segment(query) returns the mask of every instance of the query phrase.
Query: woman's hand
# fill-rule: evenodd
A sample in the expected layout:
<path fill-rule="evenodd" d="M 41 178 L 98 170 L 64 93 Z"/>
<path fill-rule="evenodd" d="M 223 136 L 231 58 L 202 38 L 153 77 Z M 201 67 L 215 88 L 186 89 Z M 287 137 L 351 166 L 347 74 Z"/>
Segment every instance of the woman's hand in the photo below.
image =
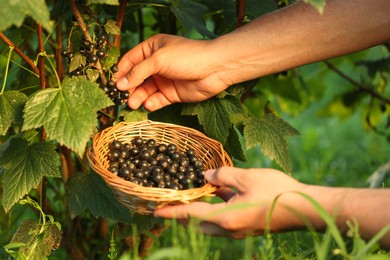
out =
<path fill-rule="evenodd" d="M 306 185 L 299 182 L 287 175 L 279 171 L 270 169 L 242 169 L 230 167 L 223 167 L 217 170 L 210 170 L 205 172 L 205 178 L 211 183 L 220 187 L 217 194 L 226 202 L 211 204 L 204 202 L 195 202 L 188 204 L 169 206 L 156 210 L 154 214 L 156 217 L 175 218 L 182 222 L 186 222 L 191 218 L 199 218 L 202 220 L 201 225 L 204 233 L 211 235 L 218 235 L 229 236 L 235 238 L 242 238 L 249 234 L 263 234 L 266 227 L 267 215 L 275 199 L 280 195 L 273 214 L 271 224 L 271 230 L 275 232 L 289 229 L 296 226 L 304 227 L 303 223 L 293 214 L 289 210 L 283 207 L 284 205 L 295 208 L 307 205 L 302 197 L 291 191 L 303 191 Z M 227 187 L 233 187 L 235 190 Z"/>
<path fill-rule="evenodd" d="M 329 215 L 335 217 L 335 224 L 345 234 L 349 228 L 348 221 L 359 224 L 360 235 L 365 239 L 370 239 L 390 223 L 390 211 L 383 208 L 390 203 L 390 189 L 378 189 L 326 187 L 304 184 L 279 171 L 271 169 L 243 169 L 231 167 L 223 167 L 216 170 L 209 170 L 205 172 L 205 178 L 211 183 L 220 187 L 217 193 L 225 202 L 214 204 L 199 202 L 164 207 L 153 212 L 156 217 L 175 218 L 185 223 L 192 218 L 200 219 L 204 234 L 228 236 L 235 238 L 242 238 L 248 235 L 262 235 L 267 227 L 267 219 L 272 206 L 276 198 L 269 225 L 270 232 L 280 232 L 307 228 L 308 223 L 318 231 L 326 230 L 326 223 L 312 204 L 301 194 L 305 194 L 319 203 Z M 384 248 L 390 248 L 390 231 L 379 241 Z"/>
<path fill-rule="evenodd" d="M 146 109 L 150 111 L 156 110 L 173 103 L 180 102 L 196 102 L 205 100 L 221 92 L 228 87 L 228 83 L 223 80 L 219 74 L 221 60 L 219 58 L 223 53 L 212 47 L 212 41 L 202 40 L 192 40 L 177 36 L 159 34 L 148 39 L 135 47 L 125 54 L 118 64 L 119 70 L 115 75 L 118 80 L 117 87 L 122 90 L 127 90 L 131 93 L 128 103 L 132 109 L 136 109 L 143 104 Z"/>

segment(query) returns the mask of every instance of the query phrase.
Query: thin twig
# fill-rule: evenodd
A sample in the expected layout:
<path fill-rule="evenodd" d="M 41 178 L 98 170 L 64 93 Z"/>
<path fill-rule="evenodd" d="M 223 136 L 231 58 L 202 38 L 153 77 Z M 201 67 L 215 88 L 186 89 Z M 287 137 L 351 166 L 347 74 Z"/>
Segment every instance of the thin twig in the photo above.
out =
<path fill-rule="evenodd" d="M 117 25 L 119 28 L 120 30 L 122 27 L 125 13 L 127 2 L 127 0 L 120 0 L 120 3 L 118 8 L 117 11 L 116 17 Z M 120 47 L 121 35 L 115 35 L 114 38 L 113 45 L 116 46 L 120 51 Z"/>
<path fill-rule="evenodd" d="M 335 65 L 328 61 L 324 61 L 325 64 L 332 70 L 341 77 L 346 80 L 352 84 L 360 90 L 368 93 L 373 97 L 374 97 L 388 104 L 390 104 L 390 99 L 387 98 L 374 91 L 374 90 L 369 87 L 364 85 L 350 77 L 336 67 Z"/>
<path fill-rule="evenodd" d="M 91 42 L 93 41 L 89 33 L 86 25 L 82 17 L 82 15 L 76 5 L 75 0 L 69 0 L 72 11 L 76 18 L 80 28 L 86 40 Z M 100 61 L 97 61 L 95 64 L 95 68 L 98 70 L 101 81 L 105 86 L 107 84 L 107 80 L 102 68 Z"/>
<path fill-rule="evenodd" d="M 45 60 L 45 56 L 41 55 L 40 54 L 38 60 L 38 64 L 40 79 L 40 89 L 45 89 L 46 87 L 45 68 L 45 63 L 44 65 Z M 37 33 L 38 43 L 39 53 L 44 53 L 44 45 L 42 37 L 43 35 L 42 26 L 39 24 L 37 24 Z"/>
<path fill-rule="evenodd" d="M 38 68 L 32 60 L 20 49 L 8 38 L 1 32 L 0 33 L 0 39 L 1 39 L 9 46 L 13 47 L 15 52 L 30 66 L 37 75 L 39 75 L 39 70 Z"/>

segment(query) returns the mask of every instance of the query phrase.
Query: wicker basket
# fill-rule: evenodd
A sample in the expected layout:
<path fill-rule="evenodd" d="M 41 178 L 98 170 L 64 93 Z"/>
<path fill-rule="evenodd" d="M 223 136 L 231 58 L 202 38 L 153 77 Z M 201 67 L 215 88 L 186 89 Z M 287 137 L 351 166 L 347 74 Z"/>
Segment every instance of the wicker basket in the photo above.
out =
<path fill-rule="evenodd" d="M 118 199 L 124 206 L 140 214 L 151 214 L 156 208 L 171 204 L 186 203 L 211 195 L 217 188 L 208 183 L 199 188 L 183 190 L 176 190 L 164 188 L 145 187 L 131 182 L 115 175 L 108 170 L 109 162 L 107 155 L 109 151 L 109 144 L 114 140 L 118 140 L 125 143 L 130 143 L 134 137 L 139 136 L 145 139 L 153 138 L 158 143 L 162 143 L 167 144 L 172 143 L 176 144 L 179 151 L 182 152 L 189 148 L 195 149 L 196 156 L 203 160 L 205 170 L 208 169 L 218 168 L 222 166 L 233 166 L 232 161 L 219 142 L 209 138 L 198 131 L 190 128 L 177 125 L 147 120 L 139 122 L 129 123 L 122 122 L 104 130 L 95 135 L 92 145 L 87 149 L 87 156 L 94 171 L 103 177 L 106 182 L 111 188 Z"/>

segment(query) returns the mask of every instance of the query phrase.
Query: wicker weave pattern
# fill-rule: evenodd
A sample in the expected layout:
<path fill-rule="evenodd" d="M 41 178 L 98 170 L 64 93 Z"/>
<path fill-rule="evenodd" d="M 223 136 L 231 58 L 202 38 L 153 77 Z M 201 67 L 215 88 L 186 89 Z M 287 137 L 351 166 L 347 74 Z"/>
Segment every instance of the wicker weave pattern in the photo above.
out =
<path fill-rule="evenodd" d="M 213 185 L 207 184 L 199 188 L 184 190 L 176 190 L 161 188 L 144 187 L 123 179 L 115 175 L 108 171 L 109 163 L 107 156 L 109 152 L 109 144 L 114 140 L 118 140 L 124 143 L 130 143 L 134 137 L 139 136 L 145 139 L 153 138 L 158 143 L 162 143 L 167 144 L 172 143 L 176 144 L 179 151 L 182 152 L 189 148 L 195 149 L 195 153 L 203 162 L 206 169 L 218 168 L 222 166 L 232 166 L 233 164 L 229 156 L 224 150 L 220 143 L 208 137 L 196 130 L 178 125 L 163 123 L 149 120 L 132 123 L 128 123 L 122 122 L 95 135 L 92 145 L 87 149 L 87 156 L 94 171 L 103 177 L 121 203 L 128 208 L 141 214 L 151 214 L 155 209 L 169 204 L 186 203 L 196 200 L 202 197 L 211 195 L 216 189 Z"/>

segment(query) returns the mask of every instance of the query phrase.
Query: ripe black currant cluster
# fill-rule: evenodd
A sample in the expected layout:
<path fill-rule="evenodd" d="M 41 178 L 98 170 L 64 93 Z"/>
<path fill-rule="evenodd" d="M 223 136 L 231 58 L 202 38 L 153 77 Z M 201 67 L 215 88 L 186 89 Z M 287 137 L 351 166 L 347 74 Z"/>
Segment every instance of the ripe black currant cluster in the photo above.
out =
<path fill-rule="evenodd" d="M 97 36 L 95 41 L 92 42 L 83 38 L 80 43 L 80 47 L 78 52 L 85 57 L 85 63 L 79 63 L 77 67 L 72 69 L 74 70 L 70 73 L 72 77 L 73 76 L 87 76 L 87 69 L 96 69 L 96 63 L 101 61 L 107 57 L 107 51 L 110 46 L 109 38 L 107 34 L 102 33 Z M 115 104 L 120 105 L 124 105 L 128 99 L 129 95 L 128 91 L 121 91 L 116 88 L 116 82 L 111 78 L 106 84 L 100 83 L 100 87 L 111 99 Z M 60 52 L 62 56 L 67 58 L 70 64 L 75 55 L 75 52 L 65 49 Z M 112 73 L 115 73 L 119 71 L 117 64 L 114 64 L 109 68 Z"/>
<path fill-rule="evenodd" d="M 118 89 L 117 90 L 116 84 L 113 80 L 109 80 L 106 85 L 101 84 L 100 86 L 103 91 L 108 95 L 115 104 L 120 105 L 124 105 L 127 101 L 129 97 L 129 92 L 127 91 L 122 91 Z"/>
<path fill-rule="evenodd" d="M 168 188 L 178 190 L 182 190 L 201 187 L 206 183 L 204 176 L 204 164 L 202 160 L 195 155 L 194 149 L 190 148 L 184 152 L 180 152 L 175 144 L 157 144 L 154 139 L 145 140 L 140 137 L 134 137 L 130 143 L 126 143 L 116 140 L 112 141 L 109 145 L 108 159 L 110 163 L 108 169 L 112 173 L 124 179 L 139 185 L 149 187 Z"/>

